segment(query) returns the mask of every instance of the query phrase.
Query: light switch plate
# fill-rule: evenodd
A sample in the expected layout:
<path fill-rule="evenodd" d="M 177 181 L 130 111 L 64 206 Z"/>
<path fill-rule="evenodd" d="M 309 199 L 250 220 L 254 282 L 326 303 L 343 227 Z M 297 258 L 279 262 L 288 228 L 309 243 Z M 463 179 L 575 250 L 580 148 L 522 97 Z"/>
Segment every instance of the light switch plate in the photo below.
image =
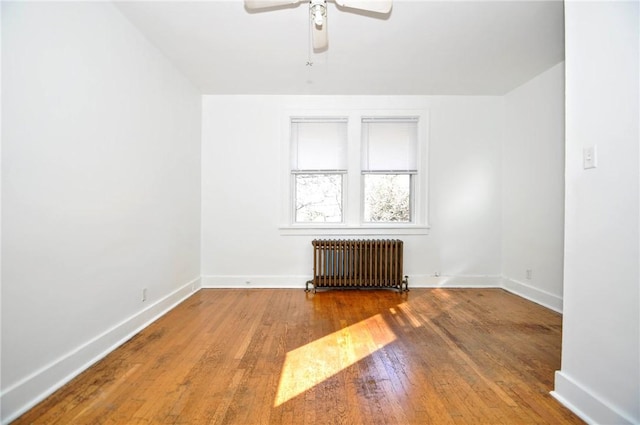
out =
<path fill-rule="evenodd" d="M 597 151 L 595 145 L 583 149 L 583 168 L 588 169 L 597 168 Z"/>

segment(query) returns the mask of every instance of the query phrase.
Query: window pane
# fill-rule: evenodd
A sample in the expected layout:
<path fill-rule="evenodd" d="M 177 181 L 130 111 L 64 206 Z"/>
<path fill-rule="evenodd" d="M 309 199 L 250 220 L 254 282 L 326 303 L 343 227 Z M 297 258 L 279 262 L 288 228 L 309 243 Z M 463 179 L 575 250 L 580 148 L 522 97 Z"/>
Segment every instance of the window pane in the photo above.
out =
<path fill-rule="evenodd" d="M 338 174 L 297 174 L 295 177 L 295 187 L 296 205 L 295 222 L 342 222 L 342 175 Z"/>
<path fill-rule="evenodd" d="M 411 175 L 407 174 L 364 174 L 364 221 L 369 222 L 411 222 Z"/>

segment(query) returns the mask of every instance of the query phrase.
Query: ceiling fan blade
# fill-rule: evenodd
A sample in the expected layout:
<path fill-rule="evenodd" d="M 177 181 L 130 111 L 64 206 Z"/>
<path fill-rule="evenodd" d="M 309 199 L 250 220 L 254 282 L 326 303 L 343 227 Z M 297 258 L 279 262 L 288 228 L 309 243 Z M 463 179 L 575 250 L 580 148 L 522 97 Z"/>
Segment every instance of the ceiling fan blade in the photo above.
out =
<path fill-rule="evenodd" d="M 264 9 L 277 7 L 282 6 L 292 5 L 296 4 L 300 2 L 300 0 L 244 0 L 245 7 L 250 10 L 259 9 Z"/>
<path fill-rule="evenodd" d="M 316 25 L 313 21 L 311 21 L 312 29 L 312 39 L 313 49 L 316 51 L 321 51 L 326 49 L 328 45 L 327 26 L 327 20 L 325 19 L 321 26 Z"/>
<path fill-rule="evenodd" d="M 392 7 L 392 0 L 334 0 L 338 5 L 343 7 L 368 11 L 385 14 L 390 12 Z"/>

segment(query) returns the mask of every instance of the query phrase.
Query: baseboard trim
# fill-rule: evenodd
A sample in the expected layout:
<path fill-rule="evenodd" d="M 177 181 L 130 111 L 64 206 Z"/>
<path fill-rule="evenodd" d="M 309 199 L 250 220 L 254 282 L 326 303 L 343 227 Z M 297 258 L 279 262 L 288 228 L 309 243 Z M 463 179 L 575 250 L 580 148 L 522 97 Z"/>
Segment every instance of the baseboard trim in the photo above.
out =
<path fill-rule="evenodd" d="M 440 275 L 436 276 L 432 275 L 409 275 L 409 287 L 424 288 L 436 288 L 440 287 L 445 288 L 500 288 L 501 276 L 497 275 Z"/>
<path fill-rule="evenodd" d="M 555 376 L 555 390 L 550 393 L 553 397 L 583 420 L 589 424 L 608 424 L 631 425 L 635 423 L 631 418 L 621 413 L 608 403 L 595 395 L 587 388 L 580 384 L 569 376 L 561 371 L 556 371 Z"/>
<path fill-rule="evenodd" d="M 206 275 L 202 277 L 202 287 L 210 289 L 215 288 L 225 289 L 252 288 L 285 289 L 295 289 L 297 288 L 304 289 L 306 282 L 313 276 L 269 275 Z"/>
<path fill-rule="evenodd" d="M 503 276 L 502 279 L 501 287 L 507 291 L 562 314 L 563 308 L 563 299 L 558 296 L 539 289 L 522 282 Z"/>
<path fill-rule="evenodd" d="M 95 363 L 103 358 L 118 347 L 196 292 L 201 287 L 201 278 L 197 277 L 151 305 L 140 311 L 53 362 L 8 388 L 0 396 L 0 405 L 2 406 L 1 419 L 2 425 L 7 424 L 16 419 Z"/>
<path fill-rule="evenodd" d="M 257 275 L 206 275 L 202 277 L 202 288 L 274 288 L 287 289 L 304 288 L 306 282 L 312 278 L 311 274 L 307 276 Z M 458 276 L 441 276 L 417 275 L 409 275 L 409 288 L 414 287 L 422 287 L 426 288 L 443 287 L 458 288 L 473 287 L 484 288 L 488 287 L 499 288 L 501 281 L 501 276 L 498 275 L 494 276 L 474 275 L 466 276 L 462 275 Z"/>

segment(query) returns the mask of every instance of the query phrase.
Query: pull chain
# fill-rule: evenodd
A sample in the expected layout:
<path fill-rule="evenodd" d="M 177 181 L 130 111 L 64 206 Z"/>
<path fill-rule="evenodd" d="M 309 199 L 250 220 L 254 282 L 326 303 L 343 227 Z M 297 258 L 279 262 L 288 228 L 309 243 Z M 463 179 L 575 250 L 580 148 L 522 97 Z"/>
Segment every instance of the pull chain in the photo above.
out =
<path fill-rule="evenodd" d="M 308 56 L 306 64 L 307 67 L 311 67 L 313 66 L 312 55 L 312 24 L 311 13 L 311 9 L 309 10 L 308 25 Z"/>

